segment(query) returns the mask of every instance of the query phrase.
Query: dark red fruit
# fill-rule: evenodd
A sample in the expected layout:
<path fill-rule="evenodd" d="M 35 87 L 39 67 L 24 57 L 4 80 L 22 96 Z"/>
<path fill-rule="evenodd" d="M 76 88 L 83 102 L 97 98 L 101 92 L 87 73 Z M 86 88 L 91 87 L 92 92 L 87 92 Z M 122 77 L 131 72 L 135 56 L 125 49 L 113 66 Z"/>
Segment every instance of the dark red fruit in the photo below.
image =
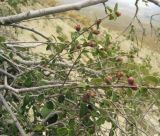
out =
<path fill-rule="evenodd" d="M 105 48 L 103 47 L 100 48 L 101 51 L 105 51 Z"/>
<path fill-rule="evenodd" d="M 91 41 L 87 43 L 87 46 L 92 47 L 94 47 L 94 42 Z"/>
<path fill-rule="evenodd" d="M 81 45 L 78 44 L 77 47 L 77 49 L 81 49 Z"/>
<path fill-rule="evenodd" d="M 98 30 L 92 30 L 92 33 L 96 35 L 100 34 L 100 31 Z"/>
<path fill-rule="evenodd" d="M 119 56 L 119 57 L 116 58 L 117 63 L 118 62 L 122 62 L 123 60 L 123 58 Z"/>
<path fill-rule="evenodd" d="M 93 111 L 94 109 L 92 105 L 91 104 L 87 104 L 89 105 L 87 106 L 90 111 Z"/>
<path fill-rule="evenodd" d="M 124 73 L 122 71 L 118 71 L 116 74 L 116 77 L 119 79 L 124 76 Z"/>
<path fill-rule="evenodd" d="M 89 93 L 85 93 L 83 96 L 82 100 L 84 100 L 82 101 L 88 103 L 90 98 L 90 94 Z"/>
<path fill-rule="evenodd" d="M 96 95 L 97 95 L 95 91 L 92 90 L 88 92 L 91 97 L 96 97 Z"/>
<path fill-rule="evenodd" d="M 133 90 L 137 90 L 138 89 L 138 85 L 134 83 L 135 84 L 131 85 L 131 89 Z"/>
<path fill-rule="evenodd" d="M 110 76 L 106 76 L 104 80 L 105 80 L 106 83 L 110 84 L 112 81 L 112 77 Z"/>
<path fill-rule="evenodd" d="M 75 27 L 76 31 L 80 31 L 81 30 L 81 26 L 80 25 L 76 25 Z"/>
<path fill-rule="evenodd" d="M 99 25 L 101 24 L 102 20 L 103 19 L 98 19 L 97 21 L 96 19 L 96 24 Z"/>
<path fill-rule="evenodd" d="M 116 14 L 118 18 L 120 16 L 123 15 L 121 13 L 117 11 L 115 14 Z"/>
<path fill-rule="evenodd" d="M 135 82 L 133 77 L 129 77 L 128 80 L 128 84 L 130 85 L 134 85 Z"/>

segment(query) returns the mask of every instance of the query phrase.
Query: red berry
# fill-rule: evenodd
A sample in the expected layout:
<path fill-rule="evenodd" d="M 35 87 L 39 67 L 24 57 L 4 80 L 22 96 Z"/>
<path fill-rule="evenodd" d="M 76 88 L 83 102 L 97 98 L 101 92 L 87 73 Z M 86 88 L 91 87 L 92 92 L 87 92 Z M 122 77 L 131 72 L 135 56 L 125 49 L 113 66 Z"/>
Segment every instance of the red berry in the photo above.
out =
<path fill-rule="evenodd" d="M 92 47 L 94 47 L 94 43 L 91 41 L 87 43 L 87 46 Z"/>
<path fill-rule="evenodd" d="M 100 34 L 100 31 L 98 30 L 93 30 L 92 33 L 96 35 Z"/>
<path fill-rule="evenodd" d="M 117 11 L 115 14 L 117 15 L 117 17 L 121 16 L 121 13 Z"/>
<path fill-rule="evenodd" d="M 81 49 L 81 45 L 79 43 L 76 48 L 79 49 Z"/>
<path fill-rule="evenodd" d="M 97 95 L 95 91 L 91 90 L 88 92 L 91 97 L 96 97 L 96 95 Z"/>
<path fill-rule="evenodd" d="M 85 93 L 83 96 L 82 100 L 84 101 L 82 102 L 87 102 L 88 103 L 90 98 L 90 94 L 89 93 Z"/>
<path fill-rule="evenodd" d="M 76 31 L 80 31 L 81 30 L 81 26 L 80 25 L 76 25 L 75 27 Z"/>
<path fill-rule="evenodd" d="M 106 76 L 104 80 L 105 80 L 105 82 L 110 84 L 112 81 L 112 77 L 110 76 Z"/>
<path fill-rule="evenodd" d="M 135 82 L 133 77 L 129 77 L 128 80 L 128 84 L 130 85 L 134 85 Z"/>
<path fill-rule="evenodd" d="M 131 84 L 131 89 L 133 90 L 137 90 L 138 89 L 138 85 L 134 83 L 133 84 L 132 86 Z"/>
<path fill-rule="evenodd" d="M 124 76 L 124 73 L 122 71 L 118 71 L 116 74 L 116 77 L 119 79 Z"/>
<path fill-rule="evenodd" d="M 119 57 L 116 58 L 117 63 L 118 62 L 122 62 L 123 60 L 123 58 L 119 56 Z"/>
<path fill-rule="evenodd" d="M 103 19 L 98 19 L 97 21 L 96 19 L 96 24 L 99 25 L 101 24 L 102 20 Z"/>
<path fill-rule="evenodd" d="M 93 111 L 94 109 L 92 105 L 90 104 L 87 106 L 90 111 Z"/>
<path fill-rule="evenodd" d="M 100 48 L 101 51 L 105 51 L 105 48 L 103 47 Z"/>

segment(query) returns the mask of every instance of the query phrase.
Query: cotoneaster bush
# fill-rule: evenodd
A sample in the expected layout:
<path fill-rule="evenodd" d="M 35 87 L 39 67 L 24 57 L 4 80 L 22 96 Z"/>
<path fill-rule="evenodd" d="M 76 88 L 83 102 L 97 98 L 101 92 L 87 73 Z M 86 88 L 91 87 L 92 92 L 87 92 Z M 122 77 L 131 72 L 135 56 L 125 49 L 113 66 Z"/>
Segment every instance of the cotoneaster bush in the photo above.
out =
<path fill-rule="evenodd" d="M 143 111 L 153 100 L 158 108 L 160 102 L 158 98 L 160 93 L 148 87 L 153 86 L 155 87 L 160 84 L 160 77 L 156 74 L 151 74 L 151 68 L 148 59 L 143 59 L 143 63 L 137 64 L 134 58 L 138 52 L 134 46 L 129 53 L 121 51 L 118 42 L 112 41 L 112 37 L 109 33 L 101 31 L 100 26 L 103 19 L 99 19 L 90 27 L 81 26 L 79 22 L 72 27 L 76 30 L 70 34 L 71 38 L 71 41 L 60 35 L 56 37 L 57 42 L 48 41 L 46 49 L 51 51 L 51 53 L 48 57 L 41 55 L 37 56 L 26 49 L 15 48 L 14 50 L 5 44 L 5 36 L 0 36 L 0 67 L 4 68 L 5 63 L 7 62 L 6 70 L 17 78 L 8 77 L 7 81 L 10 86 L 19 90 L 21 92 L 17 93 L 10 90 L 3 90 L 4 96 L 25 131 L 29 134 L 41 136 L 43 135 L 52 136 L 74 136 L 107 135 L 112 136 L 118 133 L 124 135 L 144 134 L 147 129 L 140 126 L 139 118 L 143 116 Z M 0 134 L 13 135 L 19 135 L 19 132 L 15 125 L 14 121 L 11 120 L 9 114 L 5 108 L 0 108 L 0 117 L 1 121 L 0 126 Z M 121 15 L 116 8 L 113 12 L 110 8 L 108 19 L 116 18 Z M 5 82 L 4 75 L 0 75 L 0 81 L 1 85 Z M 38 64 L 36 63 L 35 57 L 38 57 Z M 34 87 L 40 87 L 35 92 Z M 120 117 L 124 119 L 119 120 Z"/>

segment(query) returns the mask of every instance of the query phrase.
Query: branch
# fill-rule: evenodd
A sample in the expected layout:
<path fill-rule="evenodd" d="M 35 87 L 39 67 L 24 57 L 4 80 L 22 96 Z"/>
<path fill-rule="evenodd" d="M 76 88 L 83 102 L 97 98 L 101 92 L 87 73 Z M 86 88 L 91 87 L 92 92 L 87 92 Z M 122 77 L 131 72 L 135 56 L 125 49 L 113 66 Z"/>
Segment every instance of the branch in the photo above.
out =
<path fill-rule="evenodd" d="M 1 93 L 0 94 L 0 98 L 3 104 L 7 110 L 10 114 L 16 125 L 18 129 L 21 134 L 21 136 L 27 136 L 27 135 L 20 124 L 13 112 L 7 103 L 5 99 Z"/>
<path fill-rule="evenodd" d="M 7 72 L 0 68 L 0 73 L 1 73 L 8 76 L 8 77 L 12 77 L 13 79 L 17 78 L 15 76 Z"/>
<path fill-rule="evenodd" d="M 160 6 L 160 0 L 147 0 L 152 3 L 153 3 L 158 6 Z"/>
<path fill-rule="evenodd" d="M 85 0 L 85 1 L 73 3 L 71 4 L 67 4 L 54 7 L 45 8 L 37 10 L 30 11 L 21 13 L 16 15 L 14 15 L 3 17 L 0 18 L 0 25 L 4 25 L 20 22 L 24 20 L 27 20 L 33 18 L 40 17 L 52 14 L 59 13 L 72 10 L 80 10 L 82 8 L 94 5 L 101 3 L 103 3 L 107 1 L 108 0 Z"/>
<path fill-rule="evenodd" d="M 103 75 L 101 71 L 94 70 L 90 68 L 85 67 L 81 67 L 77 68 L 75 67 L 77 70 L 86 72 L 91 74 L 95 76 L 102 76 Z M 20 59 L 14 59 L 17 61 L 22 64 L 30 66 L 31 65 L 38 65 L 42 62 L 40 61 L 27 61 Z M 73 65 L 74 64 L 63 62 L 55 62 L 54 65 L 59 66 L 68 67 L 66 68 L 71 68 Z"/>
<path fill-rule="evenodd" d="M 37 31 L 32 28 L 30 28 L 23 26 L 15 24 L 11 24 L 7 26 L 10 26 L 15 27 L 26 30 L 30 31 L 42 37 L 48 41 L 50 41 L 50 39 L 41 33 Z"/>
<path fill-rule="evenodd" d="M 61 87 L 66 88 L 74 89 L 77 88 L 84 88 L 84 86 L 80 86 L 79 83 L 70 83 L 69 85 L 69 83 L 62 85 L 64 84 L 61 83 L 57 84 L 52 84 L 39 86 L 35 87 L 23 88 L 14 88 L 7 84 L 8 85 L 0 86 L 0 89 L 7 89 L 16 93 L 20 93 L 33 92 L 40 91 L 40 90 L 44 91 L 44 89 L 55 88 L 63 88 Z M 132 88 L 133 86 L 123 84 L 119 84 L 117 85 L 88 85 L 88 88 L 92 88 L 96 89 L 101 88 L 101 89 L 112 88 Z M 157 87 L 151 86 L 138 86 L 138 88 L 145 88 L 149 89 L 160 90 L 160 86 L 155 86 Z"/>
<path fill-rule="evenodd" d="M 3 104 L 6 109 L 10 114 L 18 129 L 21 135 L 22 136 L 27 136 L 27 135 L 24 130 L 20 124 L 18 120 L 11 109 L 7 102 L 1 92 L 0 94 L 0 100 L 1 100 Z M 5 74 L 4 79 L 4 87 L 8 86 L 7 80 L 7 76 Z M 7 62 L 4 62 L 4 70 L 7 74 Z"/>

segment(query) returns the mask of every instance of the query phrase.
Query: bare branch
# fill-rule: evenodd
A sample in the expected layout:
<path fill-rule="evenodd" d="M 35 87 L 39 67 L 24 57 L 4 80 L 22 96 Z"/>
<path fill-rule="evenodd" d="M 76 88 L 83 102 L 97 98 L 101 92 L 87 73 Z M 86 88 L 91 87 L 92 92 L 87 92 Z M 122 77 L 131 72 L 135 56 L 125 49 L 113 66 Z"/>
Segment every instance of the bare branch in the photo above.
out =
<path fill-rule="evenodd" d="M 148 0 L 148 1 L 157 5 L 158 6 L 160 6 L 160 0 Z"/>
<path fill-rule="evenodd" d="M 2 86 L 0 86 L 0 88 L 7 89 L 16 93 L 17 93 L 33 92 L 42 90 L 45 91 L 42 89 L 57 88 L 73 88 L 71 89 L 76 88 L 83 88 L 83 86 L 80 86 L 79 83 L 72 83 L 68 84 L 70 83 L 64 84 L 65 85 L 58 83 L 60 84 L 52 84 L 39 86 L 35 87 L 23 88 L 17 89 L 12 87 L 8 85 Z M 102 88 L 100 89 L 111 88 L 109 87 L 114 88 L 133 88 L 134 86 L 127 85 L 123 84 L 113 85 L 89 85 L 88 83 L 88 87 L 91 88 Z M 155 86 L 157 87 L 151 86 L 138 86 L 138 88 L 145 88 L 149 89 L 160 90 L 160 86 Z"/>
<path fill-rule="evenodd" d="M 30 31 L 42 37 L 48 41 L 50 41 L 50 39 L 41 33 L 37 31 L 32 28 L 30 28 L 23 26 L 15 24 L 11 24 L 7 26 L 10 26 L 15 27 L 26 30 Z"/>
<path fill-rule="evenodd" d="M 0 68 L 0 73 L 1 73 L 8 76 L 9 77 L 15 78 L 15 76 L 7 72 Z"/>
<path fill-rule="evenodd" d="M 107 1 L 108 0 L 84 0 L 86 1 L 77 2 L 75 3 L 62 5 L 54 7 L 45 8 L 37 10 L 30 11 L 21 13 L 16 15 L 14 15 L 3 17 L 0 18 L 0 25 L 4 25 L 11 24 L 23 21 L 23 20 L 27 20 L 33 18 L 40 17 L 52 14 L 59 13 L 72 10 L 80 10 L 82 8 L 94 5 L 101 3 L 103 3 Z"/>
<path fill-rule="evenodd" d="M 0 98 L 3 104 L 7 110 L 10 114 L 16 125 L 18 129 L 21 134 L 21 136 L 27 136 L 27 135 L 20 124 L 13 112 L 7 103 L 5 99 L 1 93 L 0 94 Z"/>

